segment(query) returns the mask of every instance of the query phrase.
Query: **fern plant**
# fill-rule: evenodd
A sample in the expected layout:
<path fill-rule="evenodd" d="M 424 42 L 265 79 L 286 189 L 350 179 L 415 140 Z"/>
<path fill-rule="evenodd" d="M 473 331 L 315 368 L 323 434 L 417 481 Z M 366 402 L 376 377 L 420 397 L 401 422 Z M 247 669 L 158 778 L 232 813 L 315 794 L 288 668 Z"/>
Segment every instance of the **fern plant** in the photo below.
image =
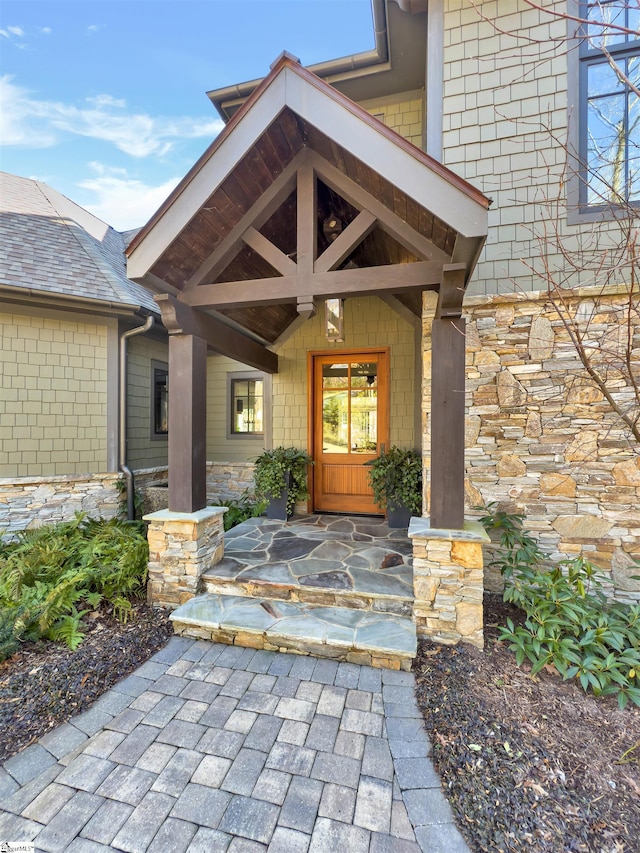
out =
<path fill-rule="evenodd" d="M 93 520 L 80 512 L 70 521 L 23 532 L 16 540 L 0 544 L 0 660 L 13 653 L 21 642 L 45 637 L 66 642 L 73 649 L 82 639 L 82 617 L 89 611 L 77 609 L 82 602 L 92 609 L 104 601 L 110 603 L 116 617 L 126 622 L 131 608 L 130 597 L 144 594 L 147 573 L 148 545 L 138 525 L 118 520 Z"/>

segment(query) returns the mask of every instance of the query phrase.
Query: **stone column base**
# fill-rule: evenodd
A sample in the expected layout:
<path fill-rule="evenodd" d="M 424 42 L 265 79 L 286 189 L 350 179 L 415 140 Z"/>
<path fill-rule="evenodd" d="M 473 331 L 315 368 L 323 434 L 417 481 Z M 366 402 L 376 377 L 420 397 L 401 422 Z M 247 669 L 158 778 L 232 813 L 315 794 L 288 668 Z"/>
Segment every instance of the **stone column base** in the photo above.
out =
<path fill-rule="evenodd" d="M 143 517 L 149 524 L 148 533 L 149 553 L 147 597 L 149 604 L 172 609 L 192 598 L 198 592 L 201 575 L 222 559 L 224 551 L 223 517 L 226 507 L 207 507 L 194 513 L 173 512 L 167 509 L 154 512 Z"/>
<path fill-rule="evenodd" d="M 414 613 L 418 635 L 452 645 L 464 640 L 482 649 L 484 644 L 483 627 L 483 566 L 482 545 L 491 541 L 481 524 L 474 521 L 465 522 L 463 530 L 449 530 L 431 529 L 429 519 L 413 517 L 410 523 L 408 534 L 413 543 Z"/>

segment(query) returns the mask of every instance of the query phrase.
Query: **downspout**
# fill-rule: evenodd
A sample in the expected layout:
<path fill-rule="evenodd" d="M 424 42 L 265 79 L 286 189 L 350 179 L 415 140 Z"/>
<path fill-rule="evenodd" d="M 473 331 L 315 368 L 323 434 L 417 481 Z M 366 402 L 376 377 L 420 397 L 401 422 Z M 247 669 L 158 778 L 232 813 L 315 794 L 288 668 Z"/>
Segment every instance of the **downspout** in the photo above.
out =
<path fill-rule="evenodd" d="M 149 315 L 143 325 L 127 331 L 120 335 L 119 370 L 119 469 L 125 475 L 127 500 L 127 517 L 130 522 L 135 519 L 134 494 L 134 476 L 127 464 L 127 392 L 128 388 L 127 377 L 127 342 L 128 338 L 145 333 L 154 325 L 154 315 Z"/>

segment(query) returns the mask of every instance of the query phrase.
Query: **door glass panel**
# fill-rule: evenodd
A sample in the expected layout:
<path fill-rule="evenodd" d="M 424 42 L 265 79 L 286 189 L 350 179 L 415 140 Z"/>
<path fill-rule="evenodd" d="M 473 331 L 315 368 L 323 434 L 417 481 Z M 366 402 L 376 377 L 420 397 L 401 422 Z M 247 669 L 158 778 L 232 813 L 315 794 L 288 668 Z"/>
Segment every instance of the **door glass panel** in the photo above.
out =
<path fill-rule="evenodd" d="M 348 388 L 349 364 L 326 364 L 322 366 L 323 382 L 323 388 L 334 388 L 339 387 Z"/>
<path fill-rule="evenodd" d="M 356 453 L 376 454 L 377 446 L 377 389 L 371 389 L 351 391 L 351 452 Z"/>
<path fill-rule="evenodd" d="M 378 366 L 376 362 L 371 362 L 367 363 L 354 363 L 351 367 L 351 388 L 368 387 L 376 387 L 377 383 L 377 370 Z"/>
<path fill-rule="evenodd" d="M 349 400 L 348 391 L 342 391 L 324 390 L 323 395 L 323 453 L 348 453 L 349 433 Z"/>

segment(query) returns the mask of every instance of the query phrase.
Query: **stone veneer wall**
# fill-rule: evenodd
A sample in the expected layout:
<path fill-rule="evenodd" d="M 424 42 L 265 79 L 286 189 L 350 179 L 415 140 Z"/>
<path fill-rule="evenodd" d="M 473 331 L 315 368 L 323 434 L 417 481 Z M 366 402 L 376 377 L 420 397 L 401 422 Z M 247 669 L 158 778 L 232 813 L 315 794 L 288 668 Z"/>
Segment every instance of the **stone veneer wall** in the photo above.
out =
<path fill-rule="evenodd" d="M 581 554 L 599 566 L 610 578 L 616 599 L 626 601 L 640 601 L 640 582 L 630 578 L 640 573 L 632 561 L 640 559 L 640 450 L 582 367 L 564 324 L 544 294 L 514 294 L 471 298 L 465 303 L 468 320 L 467 337 L 466 501 L 468 514 L 481 503 L 497 502 L 501 508 L 526 514 L 526 527 L 537 536 L 542 547 L 556 560 Z M 569 306 L 591 341 L 606 349 L 610 357 L 620 351 L 626 331 L 621 321 L 629 297 L 622 291 L 583 288 L 570 293 Z M 425 294 L 424 308 L 425 361 L 423 438 L 429 450 L 430 363 L 430 325 L 433 314 L 433 296 Z M 640 319 L 637 301 L 631 316 L 635 363 L 640 374 Z M 632 391 L 612 369 L 610 375 L 614 397 L 623 403 L 632 401 Z M 489 574 L 485 584 L 495 587 L 497 579 Z"/>
<path fill-rule="evenodd" d="M 101 475 L 32 477 L 16 479 L 0 478 L 0 534 L 13 534 L 22 529 L 48 524 L 53 524 L 73 518 L 75 512 L 82 511 L 93 517 L 112 518 L 118 514 L 120 497 L 117 486 L 120 479 L 120 474 L 99 474 Z"/>
<path fill-rule="evenodd" d="M 117 472 L 93 475 L 67 475 L 14 478 L 0 478 L 0 534 L 13 534 L 22 529 L 69 520 L 80 510 L 92 517 L 112 518 L 118 514 L 122 498 L 118 485 L 122 478 Z M 247 490 L 251 491 L 253 484 L 253 463 L 207 462 L 207 489 L 208 503 L 214 505 L 221 501 L 237 499 Z M 166 466 L 135 471 L 135 489 L 143 495 L 145 513 L 167 506 L 166 484 L 168 475 Z M 146 492 L 153 493 L 150 503 L 145 497 Z"/>

